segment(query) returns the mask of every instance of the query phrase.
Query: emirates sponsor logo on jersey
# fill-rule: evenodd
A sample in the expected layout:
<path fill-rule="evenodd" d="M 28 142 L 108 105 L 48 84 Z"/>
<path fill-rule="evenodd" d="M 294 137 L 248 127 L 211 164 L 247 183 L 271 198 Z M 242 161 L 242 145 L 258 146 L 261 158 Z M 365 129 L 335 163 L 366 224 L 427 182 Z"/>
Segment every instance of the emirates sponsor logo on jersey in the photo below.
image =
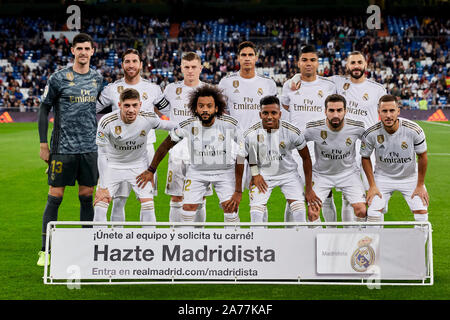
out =
<path fill-rule="evenodd" d="M 403 141 L 401 145 L 401 148 L 404 150 L 406 150 L 408 147 L 407 143 L 404 141 Z"/>
<path fill-rule="evenodd" d="M 67 74 L 66 72 L 66 77 L 69 81 L 73 81 L 74 80 L 74 76 L 72 72 L 68 72 Z"/>
<path fill-rule="evenodd" d="M 384 135 L 378 135 L 377 138 L 378 143 L 381 144 L 384 142 Z"/>
<path fill-rule="evenodd" d="M 115 132 L 117 135 L 121 134 L 122 130 L 121 132 L 121 126 L 116 126 L 115 128 Z"/>
<path fill-rule="evenodd" d="M 346 83 L 343 85 L 343 89 L 346 90 L 348 90 L 349 86 L 350 88 L 350 83 Z"/>

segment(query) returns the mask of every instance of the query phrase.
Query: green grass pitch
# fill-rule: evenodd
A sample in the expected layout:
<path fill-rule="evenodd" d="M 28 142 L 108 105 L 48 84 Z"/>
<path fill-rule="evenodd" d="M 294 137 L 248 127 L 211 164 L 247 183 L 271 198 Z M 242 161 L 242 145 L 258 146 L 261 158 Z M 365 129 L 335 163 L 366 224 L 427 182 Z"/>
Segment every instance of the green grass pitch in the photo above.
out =
<path fill-rule="evenodd" d="M 45 173 L 46 165 L 39 158 L 39 143 L 36 123 L 24 123 L 0 124 L 1 169 L 0 174 L 0 218 L 1 234 L 0 249 L 1 253 L 0 266 L 1 299 L 147 299 L 151 300 L 164 299 L 173 300 L 194 299 L 236 300 L 243 299 L 297 300 L 336 299 L 450 299 L 450 216 L 449 212 L 450 140 L 450 123 L 440 125 L 424 122 L 420 122 L 427 135 L 429 161 L 426 182 L 431 201 L 429 219 L 433 226 L 433 240 L 435 284 L 431 286 L 396 287 L 382 286 L 380 290 L 370 290 L 364 286 L 269 285 L 156 285 L 82 286 L 80 290 L 70 290 L 65 286 L 47 286 L 42 283 L 43 268 L 36 266 L 37 254 L 40 248 L 42 215 L 46 201 L 48 188 Z M 155 199 L 157 218 L 161 221 L 168 221 L 169 207 L 169 199 L 164 193 L 164 183 L 166 178 L 167 157 L 158 169 L 159 181 L 159 194 Z M 68 187 L 59 212 L 59 220 L 79 220 L 79 204 L 76 187 Z M 413 221 L 413 217 L 400 194 L 396 192 L 391 200 L 385 220 Z M 269 205 L 269 221 L 283 221 L 284 198 L 277 188 L 272 195 Z M 216 195 L 207 199 L 207 221 L 224 221 L 219 209 Z M 139 206 L 133 194 L 126 203 L 127 221 L 138 221 Z M 244 194 L 240 208 L 242 222 L 250 221 L 249 215 L 248 196 Z M 158 132 L 158 145 L 167 134 L 163 132 Z M 340 194 L 335 197 L 339 213 L 340 209 Z"/>

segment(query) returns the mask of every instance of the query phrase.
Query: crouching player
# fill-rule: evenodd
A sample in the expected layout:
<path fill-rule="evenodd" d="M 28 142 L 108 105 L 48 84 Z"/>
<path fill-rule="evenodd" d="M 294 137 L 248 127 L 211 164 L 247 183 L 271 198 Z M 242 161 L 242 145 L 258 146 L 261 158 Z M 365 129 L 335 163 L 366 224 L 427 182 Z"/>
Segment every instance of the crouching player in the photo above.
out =
<path fill-rule="evenodd" d="M 276 186 L 280 187 L 289 205 L 294 222 L 306 222 L 305 196 L 310 206 L 316 206 L 316 211 L 320 210 L 321 202 L 312 189 L 312 165 L 309 151 L 304 136 L 298 128 L 286 121 L 280 120 L 281 115 L 279 98 L 273 96 L 266 96 L 260 100 L 261 111 L 259 113 L 261 120 L 252 126 L 244 133 L 245 145 L 252 176 L 250 184 L 250 213 L 252 222 L 263 222 L 265 210 L 272 191 Z M 303 160 L 306 190 L 303 185 L 302 180 L 297 172 L 297 164 L 291 154 L 295 148 Z"/>
<path fill-rule="evenodd" d="M 243 162 L 245 155 L 244 144 L 237 120 L 224 114 L 226 104 L 223 95 L 217 87 L 206 85 L 196 89 L 191 93 L 188 105 L 194 117 L 181 122 L 177 126 L 163 142 L 157 150 L 149 168 L 137 178 L 138 186 L 145 187 L 150 180 L 153 184 L 153 176 L 158 165 L 171 148 L 183 139 L 188 139 L 190 159 L 190 164 L 187 169 L 183 194 L 184 200 L 180 222 L 193 222 L 199 205 L 201 204 L 210 184 L 213 185 L 224 213 L 224 221 L 231 223 L 240 221 L 237 211 L 242 195 L 242 184 Z"/>
<path fill-rule="evenodd" d="M 149 162 L 147 154 L 147 138 L 150 130 L 155 129 L 171 130 L 177 125 L 173 122 L 160 120 L 157 115 L 152 112 L 140 112 L 141 104 L 140 95 L 137 90 L 129 88 L 124 90 L 120 95 L 119 109 L 103 116 L 99 122 L 96 141 L 99 148 L 98 156 L 99 182 L 94 201 L 94 221 L 107 221 L 107 212 L 109 204 L 123 182 L 129 182 L 141 203 L 140 221 L 147 222 L 156 222 L 154 209 L 152 184 L 140 189 L 136 182 L 136 177 L 146 170 Z"/>
<path fill-rule="evenodd" d="M 387 212 L 387 205 L 392 194 L 396 190 L 400 191 L 414 215 L 415 220 L 419 222 L 428 221 L 428 211 L 429 197 L 424 183 L 427 166 L 427 146 L 424 132 L 419 125 L 406 119 L 398 117 L 401 112 L 393 95 L 385 95 L 380 98 L 378 111 L 381 121 L 371 127 L 364 133 L 361 144 L 362 165 L 368 179 L 370 187 L 367 195 L 368 209 L 368 222 L 379 222 L 383 220 L 381 215 Z M 375 150 L 375 174 L 373 174 L 370 156 Z M 418 165 L 416 161 L 416 153 L 418 157 Z"/>
<path fill-rule="evenodd" d="M 321 120 L 308 122 L 306 126 L 305 137 L 307 141 L 314 141 L 314 149 L 316 161 L 313 168 L 313 188 L 319 198 L 324 201 L 333 188 L 338 188 L 342 191 L 344 196 L 350 203 L 354 210 L 357 222 L 366 222 L 366 203 L 364 186 L 360 176 L 359 170 L 355 163 L 356 152 L 355 149 L 355 142 L 362 137 L 364 130 L 364 126 L 363 122 L 353 120 L 345 118 L 346 110 L 346 101 L 343 96 L 336 94 L 332 94 L 327 97 L 325 101 L 325 112 L 326 118 Z M 314 216 L 313 222 L 320 222 L 319 212 L 314 206 L 309 209 L 313 212 L 308 217 Z"/>

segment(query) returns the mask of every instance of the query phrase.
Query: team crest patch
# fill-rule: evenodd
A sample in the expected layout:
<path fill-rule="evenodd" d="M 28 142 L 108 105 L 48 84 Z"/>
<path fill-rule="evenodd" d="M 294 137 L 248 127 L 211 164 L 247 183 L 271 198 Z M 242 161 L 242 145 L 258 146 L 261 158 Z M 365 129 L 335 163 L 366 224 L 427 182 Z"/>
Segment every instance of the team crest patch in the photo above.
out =
<path fill-rule="evenodd" d="M 323 92 L 324 91 L 320 90 L 318 92 L 319 97 L 323 98 L 321 97 L 323 97 Z"/>
<path fill-rule="evenodd" d="M 148 99 L 148 95 L 145 91 L 142 95 L 143 99 L 146 100 Z"/>
<path fill-rule="evenodd" d="M 327 131 L 321 131 L 321 138 L 325 140 L 327 137 Z"/>
<path fill-rule="evenodd" d="M 262 88 L 258 88 L 257 94 L 261 96 L 263 95 L 263 89 Z"/>
<path fill-rule="evenodd" d="M 368 94 L 366 92 L 363 96 L 363 99 L 367 101 L 369 98 Z"/>
<path fill-rule="evenodd" d="M 196 127 L 192 127 L 191 131 L 194 136 L 198 135 L 199 131 L 200 130 Z"/>
<path fill-rule="evenodd" d="M 218 140 L 220 141 L 224 141 L 224 137 L 223 134 L 220 133 L 218 136 Z"/>
<path fill-rule="evenodd" d="M 352 144 L 352 140 L 349 138 L 347 138 L 346 141 L 346 145 L 349 146 Z"/>
<path fill-rule="evenodd" d="M 257 141 L 260 142 L 264 142 L 264 135 L 262 134 L 258 134 L 257 137 Z"/>
<path fill-rule="evenodd" d="M 354 270 L 358 272 L 364 272 L 374 263 L 375 259 L 375 253 L 374 249 L 370 246 L 372 239 L 367 236 L 358 241 L 358 247 L 353 253 L 351 257 L 351 265 Z"/>
<path fill-rule="evenodd" d="M 92 86 L 96 88 L 97 87 L 97 83 L 95 79 L 92 81 Z"/>
<path fill-rule="evenodd" d="M 378 143 L 381 144 L 384 142 L 384 135 L 378 135 L 377 138 Z"/>
<path fill-rule="evenodd" d="M 146 136 L 146 134 L 145 130 L 142 130 L 140 134 L 140 136 Z"/>
<path fill-rule="evenodd" d="M 240 81 L 237 80 L 233 81 L 233 86 L 234 88 L 238 88 L 239 86 L 239 82 Z"/>
<path fill-rule="evenodd" d="M 282 140 L 280 143 L 280 147 L 284 149 L 286 146 L 284 142 Z"/>
<path fill-rule="evenodd" d="M 66 77 L 69 81 L 73 81 L 74 80 L 74 76 L 72 72 L 68 72 L 67 74 L 66 72 Z"/>
<path fill-rule="evenodd" d="M 121 132 L 121 126 L 116 126 L 115 128 L 115 132 L 118 136 Z"/>
<path fill-rule="evenodd" d="M 343 85 L 343 89 L 345 90 L 349 90 L 348 89 L 350 85 L 350 83 L 346 83 Z"/>
<path fill-rule="evenodd" d="M 360 148 L 363 150 L 365 150 L 366 145 L 365 144 L 364 142 L 361 142 L 361 144 Z"/>
<path fill-rule="evenodd" d="M 404 141 L 403 141 L 401 145 L 401 148 L 404 150 L 406 150 L 408 147 L 407 143 Z"/>
<path fill-rule="evenodd" d="M 178 87 L 176 90 L 176 94 L 179 95 L 182 93 L 182 87 Z"/>
<path fill-rule="evenodd" d="M 117 92 L 120 94 L 123 92 L 124 88 L 123 86 L 118 86 L 117 88 Z"/>

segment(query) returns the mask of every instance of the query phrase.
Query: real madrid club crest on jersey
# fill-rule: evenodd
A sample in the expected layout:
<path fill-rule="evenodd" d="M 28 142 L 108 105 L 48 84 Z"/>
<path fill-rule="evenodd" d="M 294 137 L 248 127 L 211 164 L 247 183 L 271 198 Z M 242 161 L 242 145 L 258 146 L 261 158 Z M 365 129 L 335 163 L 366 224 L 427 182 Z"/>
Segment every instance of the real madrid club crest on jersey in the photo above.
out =
<path fill-rule="evenodd" d="M 257 94 L 261 96 L 263 95 L 263 89 L 262 88 L 258 88 Z"/>
<path fill-rule="evenodd" d="M 373 239 L 367 236 L 357 242 L 358 247 L 353 253 L 351 257 L 351 261 L 350 262 L 353 269 L 358 272 L 365 272 L 370 266 L 374 264 L 375 258 L 375 251 L 370 245 Z"/>
<path fill-rule="evenodd" d="M 117 92 L 120 94 L 123 92 L 124 88 L 123 86 L 118 86 L 117 88 Z"/>
<path fill-rule="evenodd" d="M 406 150 L 408 147 L 407 143 L 404 141 L 403 141 L 401 145 L 401 148 L 404 150 Z"/>
<path fill-rule="evenodd" d="M 146 100 L 148 99 L 148 95 L 145 91 L 142 95 L 143 99 Z"/>
<path fill-rule="evenodd" d="M 364 99 L 362 100 L 368 101 L 369 99 L 368 93 L 365 93 L 362 98 Z"/>
<path fill-rule="evenodd" d="M 323 91 L 321 90 L 318 91 L 318 96 L 322 98 L 323 96 Z"/>
<path fill-rule="evenodd" d="M 145 136 L 146 135 L 146 131 L 144 130 L 142 130 L 140 134 L 140 136 Z"/>
<path fill-rule="evenodd" d="M 349 138 L 347 138 L 346 141 L 346 146 L 351 146 L 352 142 L 353 141 Z"/>

